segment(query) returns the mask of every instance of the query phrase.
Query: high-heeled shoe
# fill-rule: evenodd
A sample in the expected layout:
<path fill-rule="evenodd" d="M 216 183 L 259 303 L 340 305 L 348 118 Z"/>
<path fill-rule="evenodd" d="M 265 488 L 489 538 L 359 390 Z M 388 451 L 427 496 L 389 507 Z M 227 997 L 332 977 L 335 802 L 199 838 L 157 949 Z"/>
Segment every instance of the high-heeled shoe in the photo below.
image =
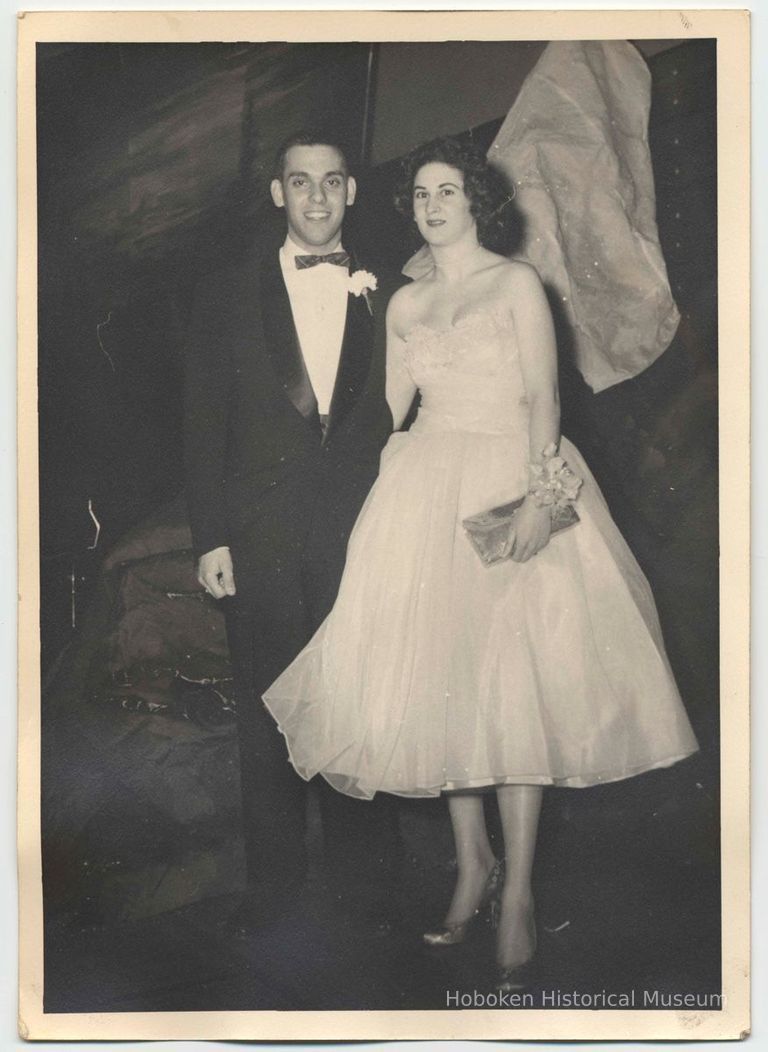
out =
<path fill-rule="evenodd" d="M 489 908 L 491 925 L 495 929 L 498 923 L 499 909 L 499 898 L 503 882 L 503 861 L 496 860 L 487 880 L 479 903 L 472 915 L 463 921 L 450 924 L 445 924 L 439 929 L 423 933 L 423 941 L 428 945 L 433 947 L 457 945 L 465 941 L 472 925 L 486 908 Z"/>
<path fill-rule="evenodd" d="M 496 989 L 499 993 L 513 993 L 522 991 L 531 985 L 534 973 L 537 948 L 537 933 L 532 911 L 529 920 L 532 945 L 532 952 L 528 959 L 518 964 L 510 966 L 498 966 Z"/>
<path fill-rule="evenodd" d="M 534 971 L 534 956 L 523 963 L 509 967 L 499 967 L 496 982 L 496 990 L 500 993 L 514 993 L 526 990 L 532 983 Z"/>

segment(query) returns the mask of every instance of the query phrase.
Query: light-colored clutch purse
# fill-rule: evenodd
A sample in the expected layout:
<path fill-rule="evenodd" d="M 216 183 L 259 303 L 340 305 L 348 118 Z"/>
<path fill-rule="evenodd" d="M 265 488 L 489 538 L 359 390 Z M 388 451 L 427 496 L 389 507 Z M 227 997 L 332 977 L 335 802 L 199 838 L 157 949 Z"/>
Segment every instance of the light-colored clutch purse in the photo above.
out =
<path fill-rule="evenodd" d="M 464 519 L 462 525 L 466 531 L 470 541 L 484 564 L 492 565 L 509 557 L 510 553 L 509 538 L 515 515 L 524 502 L 525 496 Z M 563 506 L 553 506 L 551 533 L 553 535 L 578 523 L 579 517 L 572 504 L 568 503 Z"/>

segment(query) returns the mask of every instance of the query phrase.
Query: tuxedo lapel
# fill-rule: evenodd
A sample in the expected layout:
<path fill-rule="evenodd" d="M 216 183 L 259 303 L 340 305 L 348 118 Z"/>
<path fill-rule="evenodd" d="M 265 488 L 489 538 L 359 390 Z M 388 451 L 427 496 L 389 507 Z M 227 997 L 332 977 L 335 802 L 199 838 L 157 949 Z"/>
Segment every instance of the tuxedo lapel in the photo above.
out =
<path fill-rule="evenodd" d="M 320 423 L 315 395 L 301 350 L 292 313 L 291 306 L 278 258 L 264 259 L 261 269 L 261 307 L 267 357 L 279 383 L 295 407 L 313 429 L 320 433 Z"/>
<path fill-rule="evenodd" d="M 371 296 L 368 301 L 363 295 L 355 296 L 350 293 L 347 298 L 347 311 L 345 328 L 325 439 L 329 437 L 354 404 L 365 384 L 369 371 L 373 341 L 373 319 L 369 305 L 372 300 Z"/>

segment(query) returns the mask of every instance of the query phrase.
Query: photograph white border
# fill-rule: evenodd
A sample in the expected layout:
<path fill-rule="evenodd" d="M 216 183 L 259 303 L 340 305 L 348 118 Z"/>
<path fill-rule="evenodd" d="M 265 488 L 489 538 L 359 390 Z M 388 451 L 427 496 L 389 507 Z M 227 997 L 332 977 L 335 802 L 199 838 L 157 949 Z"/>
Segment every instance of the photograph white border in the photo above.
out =
<path fill-rule="evenodd" d="M 749 14 L 743 11 L 560 11 L 374 12 L 370 11 L 190 12 L 32 12 L 19 19 L 19 201 L 18 368 L 19 572 L 19 813 L 20 907 L 24 931 L 20 944 L 20 1018 L 23 1035 L 36 1039 L 209 1039 L 312 1040 L 461 1038 L 546 1039 L 736 1038 L 749 1029 L 749 752 L 749 208 Z M 723 1010 L 718 1012 L 533 1010 L 510 1015 L 500 1011 L 360 1012 L 269 1012 L 56 1014 L 42 1013 L 42 913 L 39 806 L 39 604 L 37 467 L 36 282 L 34 43 L 41 41 L 76 42 L 137 41 L 175 42 L 288 39 L 294 41 L 520 39 L 655 39 L 718 38 L 718 223 L 720 376 L 721 684 L 722 740 Z"/>

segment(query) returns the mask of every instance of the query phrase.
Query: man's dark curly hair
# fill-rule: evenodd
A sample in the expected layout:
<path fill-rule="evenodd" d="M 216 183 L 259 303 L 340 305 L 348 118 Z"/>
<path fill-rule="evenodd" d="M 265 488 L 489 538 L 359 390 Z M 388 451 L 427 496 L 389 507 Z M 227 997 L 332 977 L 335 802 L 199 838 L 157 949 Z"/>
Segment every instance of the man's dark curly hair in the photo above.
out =
<path fill-rule="evenodd" d="M 470 211 L 476 221 L 479 241 L 486 247 L 497 251 L 507 238 L 511 210 L 509 206 L 514 196 L 514 191 L 500 172 L 489 164 L 484 153 L 474 145 L 451 138 L 442 138 L 418 147 L 402 161 L 401 175 L 395 190 L 395 208 L 407 218 L 414 219 L 413 194 L 415 176 L 424 165 L 434 162 L 444 163 L 458 170 L 462 175 L 464 192 L 470 202 Z"/>
<path fill-rule="evenodd" d="M 345 170 L 349 173 L 349 152 L 345 145 L 323 127 L 311 127 L 296 131 L 282 141 L 276 153 L 273 165 L 273 177 L 279 180 L 283 179 L 286 156 L 292 146 L 328 146 L 336 150 L 340 155 L 344 163 Z"/>

